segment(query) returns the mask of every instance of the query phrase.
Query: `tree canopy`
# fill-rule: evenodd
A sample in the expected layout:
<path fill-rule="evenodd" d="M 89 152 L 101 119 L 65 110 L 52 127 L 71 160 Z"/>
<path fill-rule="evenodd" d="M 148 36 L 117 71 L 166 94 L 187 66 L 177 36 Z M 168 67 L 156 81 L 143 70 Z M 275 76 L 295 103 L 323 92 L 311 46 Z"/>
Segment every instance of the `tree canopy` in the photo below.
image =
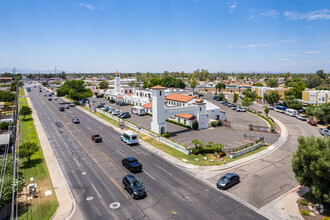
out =
<path fill-rule="evenodd" d="M 84 81 L 82 80 L 68 80 L 58 89 L 57 90 L 57 95 L 61 97 L 62 96 L 67 96 L 77 102 L 83 99 L 91 97 L 93 95 L 91 90 L 85 88 Z"/>
<path fill-rule="evenodd" d="M 318 75 L 314 74 L 311 74 L 306 78 L 305 83 L 308 88 L 313 88 L 317 87 L 321 85 L 323 81 L 322 78 L 321 79 Z"/>
<path fill-rule="evenodd" d="M 325 71 L 323 70 L 318 70 L 316 73 L 316 75 L 323 79 L 326 79 L 327 78 L 327 74 L 323 72 Z"/>
<path fill-rule="evenodd" d="M 286 95 L 284 102 L 285 105 L 289 108 L 293 109 L 297 109 L 301 108 L 302 104 L 302 103 L 295 99 L 295 96 L 291 95 Z"/>
<path fill-rule="evenodd" d="M 160 85 L 166 87 L 171 87 L 180 88 L 184 89 L 186 85 L 185 84 L 182 79 L 178 79 L 171 76 L 167 76 L 163 78 L 159 77 L 155 77 L 151 78 L 149 81 L 144 81 L 143 86 L 143 88 L 146 88 L 155 86 Z"/>
<path fill-rule="evenodd" d="M 20 110 L 19 114 L 23 116 L 23 121 L 25 118 L 25 117 L 32 114 L 32 109 L 28 106 L 22 106 L 22 108 Z"/>
<path fill-rule="evenodd" d="M 306 109 L 306 114 L 308 115 L 312 115 L 316 117 L 319 121 L 319 123 L 330 123 L 330 103 L 324 103 L 326 104 L 322 104 L 315 106 L 308 106 Z"/>
<path fill-rule="evenodd" d="M 102 80 L 99 84 L 99 88 L 102 89 L 108 89 L 109 83 L 108 81 L 104 80 Z"/>
<path fill-rule="evenodd" d="M 274 87 L 278 87 L 278 82 L 277 78 L 269 78 L 266 82 L 267 86 L 274 88 Z"/>
<path fill-rule="evenodd" d="M 276 103 L 280 100 L 280 96 L 278 92 L 276 91 L 271 91 L 268 95 L 266 94 L 264 95 L 264 99 L 270 104 L 272 105 Z"/>
<path fill-rule="evenodd" d="M 16 94 L 11 92 L 4 91 L 0 91 L 0 101 L 5 102 L 11 102 L 15 100 L 16 96 Z"/>
<path fill-rule="evenodd" d="M 28 160 L 29 163 L 31 159 L 31 157 L 32 155 L 37 152 L 39 148 L 37 144 L 34 142 L 27 141 L 25 142 L 19 146 L 19 152 L 21 157 L 29 159 Z"/>
<path fill-rule="evenodd" d="M 251 98 L 247 97 L 245 97 L 242 102 L 242 105 L 246 107 L 248 107 L 253 104 L 253 100 Z"/>
<path fill-rule="evenodd" d="M 226 88 L 226 85 L 223 83 L 218 83 L 218 85 L 217 83 L 215 87 L 217 91 L 218 89 L 220 93 L 221 91 L 221 90 Z"/>
<path fill-rule="evenodd" d="M 292 88 L 290 90 L 292 91 L 295 98 L 300 99 L 302 98 L 302 90 L 303 92 L 306 88 L 306 86 L 304 82 L 300 81 L 296 83 L 293 83 Z"/>
<path fill-rule="evenodd" d="M 263 84 L 261 82 L 257 82 L 257 84 L 256 82 L 254 86 L 259 87 L 263 87 Z"/>
<path fill-rule="evenodd" d="M 292 167 L 296 178 L 299 184 L 306 186 L 310 188 L 313 195 L 317 198 L 324 202 L 330 203 L 330 189 L 329 185 L 330 181 L 330 138 L 317 138 L 313 136 L 307 137 L 300 136 L 298 139 L 298 143 L 299 143 L 297 151 L 293 154 L 292 161 Z"/>

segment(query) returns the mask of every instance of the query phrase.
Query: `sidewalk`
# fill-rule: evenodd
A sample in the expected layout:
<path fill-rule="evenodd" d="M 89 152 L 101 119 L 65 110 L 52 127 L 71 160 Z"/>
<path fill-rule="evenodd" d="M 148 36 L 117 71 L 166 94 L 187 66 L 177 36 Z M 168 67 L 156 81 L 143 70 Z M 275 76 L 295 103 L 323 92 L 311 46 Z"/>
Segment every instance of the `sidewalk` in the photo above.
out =
<path fill-rule="evenodd" d="M 26 96 L 28 103 L 32 110 L 32 115 L 36 130 L 39 137 L 40 142 L 51 179 L 55 193 L 59 203 L 59 206 L 54 214 L 51 219 L 57 220 L 69 219 L 75 211 L 76 207 L 75 202 L 69 187 L 61 170 L 57 160 L 46 135 L 42 125 L 32 103 L 29 97 Z M 25 93 L 28 94 L 28 93 L 24 86 Z"/>
<path fill-rule="evenodd" d="M 304 187 L 297 186 L 296 188 L 291 190 L 285 194 L 256 211 L 260 214 L 272 220 L 303 220 L 299 211 L 298 205 L 296 201 L 297 201 L 297 199 L 303 195 L 308 192 L 308 188 Z"/>

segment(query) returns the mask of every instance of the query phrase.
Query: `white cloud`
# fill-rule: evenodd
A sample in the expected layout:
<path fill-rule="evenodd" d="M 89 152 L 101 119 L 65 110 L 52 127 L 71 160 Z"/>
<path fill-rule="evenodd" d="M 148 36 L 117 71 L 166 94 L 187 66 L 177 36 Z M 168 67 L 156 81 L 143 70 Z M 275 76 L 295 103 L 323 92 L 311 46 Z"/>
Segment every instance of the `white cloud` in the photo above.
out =
<path fill-rule="evenodd" d="M 289 61 L 289 59 L 285 58 L 283 58 L 279 60 L 283 61 Z"/>
<path fill-rule="evenodd" d="M 233 11 L 237 6 L 237 2 L 235 1 L 231 3 L 227 3 L 229 6 L 229 13 L 233 13 Z"/>
<path fill-rule="evenodd" d="M 301 13 L 293 11 L 286 11 L 283 13 L 286 18 L 287 16 L 287 20 L 293 20 L 306 19 L 307 21 L 318 20 L 330 20 L 330 10 L 326 9 L 318 10 L 308 13 Z"/>
<path fill-rule="evenodd" d="M 243 48 L 250 48 L 265 47 L 277 45 L 277 43 L 263 43 L 261 44 L 257 44 L 245 45 L 241 47 Z"/>
<path fill-rule="evenodd" d="M 303 53 L 308 54 L 316 54 L 320 52 L 315 51 L 308 51 Z"/>
<path fill-rule="evenodd" d="M 96 7 L 90 4 L 80 3 L 80 6 L 86 7 L 88 9 L 92 10 L 96 9 Z"/>
<path fill-rule="evenodd" d="M 251 19 L 255 19 L 267 17 L 278 18 L 281 13 L 277 10 L 276 10 L 270 9 L 272 10 L 264 11 L 255 11 L 253 10 L 249 12 L 254 13 L 248 18 Z"/>
<path fill-rule="evenodd" d="M 295 57 L 299 57 L 303 55 L 299 54 L 292 54 L 290 55 L 286 55 L 288 56 Z"/>

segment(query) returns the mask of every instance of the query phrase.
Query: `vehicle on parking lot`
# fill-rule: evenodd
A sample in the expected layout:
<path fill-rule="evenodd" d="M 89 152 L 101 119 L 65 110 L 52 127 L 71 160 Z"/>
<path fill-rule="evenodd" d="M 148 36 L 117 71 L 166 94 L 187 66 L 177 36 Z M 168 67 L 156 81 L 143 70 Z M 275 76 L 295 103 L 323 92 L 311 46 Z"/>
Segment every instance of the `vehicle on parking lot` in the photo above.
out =
<path fill-rule="evenodd" d="M 294 117 L 298 114 L 298 111 L 293 109 L 286 109 L 284 113 L 287 115 Z"/>
<path fill-rule="evenodd" d="M 130 105 L 128 103 L 124 102 L 118 102 L 117 104 L 120 106 L 125 106 Z"/>
<path fill-rule="evenodd" d="M 141 115 L 145 115 L 146 113 L 145 108 L 141 106 L 132 106 L 131 108 L 131 112 L 134 114 Z"/>
<path fill-rule="evenodd" d="M 129 131 L 124 131 L 120 138 L 121 138 L 121 140 L 127 144 L 131 145 L 136 144 L 138 144 L 138 134 L 132 131 L 128 130 Z"/>
<path fill-rule="evenodd" d="M 303 108 L 297 110 L 299 111 L 297 112 L 301 113 L 305 113 L 305 109 Z"/>
<path fill-rule="evenodd" d="M 238 112 L 246 112 L 246 109 L 242 107 L 237 107 L 236 110 Z"/>
<path fill-rule="evenodd" d="M 65 109 L 70 109 L 70 106 L 69 105 L 65 105 Z"/>
<path fill-rule="evenodd" d="M 100 104 L 95 107 L 97 108 L 101 108 L 105 106 L 101 104 Z"/>
<path fill-rule="evenodd" d="M 59 107 L 59 111 L 65 111 L 64 107 Z"/>
<path fill-rule="evenodd" d="M 56 96 L 52 99 L 57 100 L 58 98 Z"/>
<path fill-rule="evenodd" d="M 309 124 L 313 126 L 317 126 L 317 122 L 313 120 L 309 120 L 308 123 Z"/>
<path fill-rule="evenodd" d="M 74 117 L 72 120 L 73 123 L 75 124 L 80 123 L 80 121 L 78 117 Z"/>
<path fill-rule="evenodd" d="M 52 101 L 52 98 L 48 98 L 48 101 Z"/>
<path fill-rule="evenodd" d="M 102 142 L 102 138 L 99 134 L 95 134 L 91 136 L 91 139 L 95 142 Z"/>
<path fill-rule="evenodd" d="M 238 105 L 234 104 L 233 103 L 232 110 L 236 110 L 237 106 Z"/>
<path fill-rule="evenodd" d="M 222 100 L 221 99 L 220 104 L 223 104 L 227 101 Z"/>
<path fill-rule="evenodd" d="M 45 98 L 47 95 L 48 94 L 44 94 Z"/>
<path fill-rule="evenodd" d="M 226 105 L 228 106 L 226 107 L 232 107 L 236 104 L 230 103 Z"/>
<path fill-rule="evenodd" d="M 215 100 L 219 97 L 216 95 L 214 95 L 213 98 Z"/>
<path fill-rule="evenodd" d="M 325 135 L 325 134 L 329 133 L 329 130 L 325 128 L 321 128 L 320 127 L 319 132 L 321 135 Z"/>
<path fill-rule="evenodd" d="M 130 118 L 131 116 L 129 112 L 123 112 L 121 113 L 120 113 L 119 117 L 123 119 Z"/>
<path fill-rule="evenodd" d="M 106 111 L 110 110 L 109 109 L 109 107 L 102 107 L 101 110 Z"/>
<path fill-rule="evenodd" d="M 115 100 L 111 99 L 110 98 L 109 103 L 115 103 Z"/>
<path fill-rule="evenodd" d="M 296 117 L 298 119 L 303 121 L 307 121 L 307 116 L 301 114 L 297 114 Z"/>
<path fill-rule="evenodd" d="M 219 189 L 227 189 L 240 182 L 240 178 L 238 174 L 234 173 L 227 173 L 227 174 L 220 178 L 217 182 L 217 184 L 216 184 Z"/>
<path fill-rule="evenodd" d="M 276 108 L 274 110 L 278 112 L 283 113 L 285 112 L 286 108 L 285 106 L 278 105 L 274 107 Z"/>
<path fill-rule="evenodd" d="M 148 194 L 146 194 L 146 189 L 143 185 L 143 183 L 136 178 L 133 174 L 127 174 L 129 175 L 125 175 L 122 181 L 123 187 L 125 189 L 126 189 L 133 199 L 138 198 L 144 197 Z"/>
<path fill-rule="evenodd" d="M 41 88 L 39 91 L 40 92 L 42 92 Z"/>
<path fill-rule="evenodd" d="M 128 158 L 123 158 L 122 161 L 122 165 L 132 172 L 132 173 L 137 172 L 141 172 L 142 170 L 142 163 L 141 165 L 135 157 L 126 157 Z"/>
<path fill-rule="evenodd" d="M 101 105 L 105 105 L 105 101 L 103 99 L 100 103 Z"/>
<path fill-rule="evenodd" d="M 117 116 L 119 116 L 121 112 L 121 111 L 117 109 L 118 110 L 116 110 L 112 113 Z"/>

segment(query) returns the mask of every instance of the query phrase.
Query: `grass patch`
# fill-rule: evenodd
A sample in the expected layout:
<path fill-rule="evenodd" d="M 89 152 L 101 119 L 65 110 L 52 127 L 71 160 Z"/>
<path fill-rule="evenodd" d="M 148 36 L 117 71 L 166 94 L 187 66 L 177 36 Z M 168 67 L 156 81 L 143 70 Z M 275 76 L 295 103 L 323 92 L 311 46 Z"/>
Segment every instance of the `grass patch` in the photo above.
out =
<path fill-rule="evenodd" d="M 19 89 L 19 96 L 24 96 L 25 94 L 25 93 L 24 89 Z"/>
<path fill-rule="evenodd" d="M 57 200 L 49 174 L 47 166 L 45 162 L 43 154 L 36 129 L 35 129 L 32 116 L 26 116 L 26 118 L 20 117 L 20 144 L 26 141 L 36 142 L 39 146 L 39 150 L 31 157 L 31 162 L 27 164 L 27 159 L 20 159 L 20 169 L 28 185 L 30 181 L 30 177 L 33 177 L 35 182 L 37 183 L 37 192 L 39 192 L 36 199 L 27 200 L 25 195 L 21 195 L 20 202 L 19 214 L 18 219 L 50 219 L 53 215 L 59 205 Z M 19 108 L 22 108 L 22 106 L 28 106 L 27 99 L 26 97 L 19 97 Z M 48 196 L 45 196 L 45 191 L 52 190 L 52 195 Z M 20 93 L 24 94 L 24 90 L 20 88 Z"/>

